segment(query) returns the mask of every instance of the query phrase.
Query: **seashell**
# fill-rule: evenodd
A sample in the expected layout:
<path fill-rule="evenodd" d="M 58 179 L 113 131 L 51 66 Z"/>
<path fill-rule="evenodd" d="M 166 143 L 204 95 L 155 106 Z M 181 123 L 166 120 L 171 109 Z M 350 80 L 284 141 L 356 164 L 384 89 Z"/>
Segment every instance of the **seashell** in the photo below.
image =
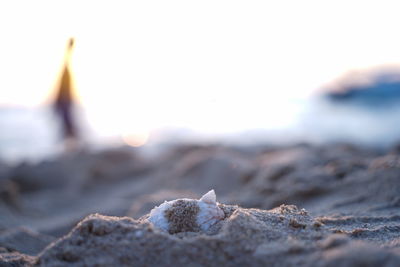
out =
<path fill-rule="evenodd" d="M 214 190 L 211 190 L 198 200 L 184 198 L 165 202 L 151 210 L 148 220 L 150 222 L 156 227 L 172 234 L 180 232 L 191 232 L 206 231 L 213 225 L 224 218 L 225 216 L 224 212 L 218 207 Z"/>

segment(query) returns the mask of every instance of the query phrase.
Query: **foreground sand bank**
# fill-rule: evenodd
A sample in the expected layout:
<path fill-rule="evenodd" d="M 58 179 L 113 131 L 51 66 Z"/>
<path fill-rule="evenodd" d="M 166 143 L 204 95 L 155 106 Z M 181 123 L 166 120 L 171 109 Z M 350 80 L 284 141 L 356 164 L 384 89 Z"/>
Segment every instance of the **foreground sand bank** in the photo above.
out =
<path fill-rule="evenodd" d="M 165 265 L 245 265 L 308 266 L 396 266 L 400 260 L 400 155 L 398 150 L 376 151 L 344 145 L 328 145 L 319 147 L 304 145 L 284 147 L 259 146 L 255 147 L 189 146 L 185 145 L 169 149 L 150 158 L 126 147 L 98 152 L 79 152 L 36 164 L 23 164 L 14 167 L 0 166 L 0 262 L 6 266 L 25 265 L 60 266 L 73 264 L 77 266 L 100 265 Z M 171 235 L 155 228 L 144 220 L 152 208 L 166 200 L 181 198 L 198 198 L 211 188 L 215 189 L 226 217 L 209 232 L 188 232 Z"/>

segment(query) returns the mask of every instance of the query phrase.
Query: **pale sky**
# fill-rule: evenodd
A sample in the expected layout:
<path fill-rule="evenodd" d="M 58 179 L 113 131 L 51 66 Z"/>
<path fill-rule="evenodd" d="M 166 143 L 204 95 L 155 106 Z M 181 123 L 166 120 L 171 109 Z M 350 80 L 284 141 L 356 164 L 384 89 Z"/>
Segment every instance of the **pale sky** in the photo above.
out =
<path fill-rule="evenodd" d="M 80 99 L 87 109 L 89 120 L 95 127 L 120 132 L 144 131 L 162 125 L 176 125 L 201 129 L 233 129 L 240 127 L 286 126 L 292 120 L 296 110 L 290 102 L 297 99 L 303 99 L 322 86 L 349 70 L 385 64 L 396 64 L 400 62 L 399 7 L 398 1 L 220 1 L 214 0 L 191 1 L 187 0 L 177 1 L 22 1 L 0 1 L 0 105 L 17 105 L 34 106 L 45 102 L 56 82 L 68 38 L 73 36 L 76 40 L 72 66 Z"/>

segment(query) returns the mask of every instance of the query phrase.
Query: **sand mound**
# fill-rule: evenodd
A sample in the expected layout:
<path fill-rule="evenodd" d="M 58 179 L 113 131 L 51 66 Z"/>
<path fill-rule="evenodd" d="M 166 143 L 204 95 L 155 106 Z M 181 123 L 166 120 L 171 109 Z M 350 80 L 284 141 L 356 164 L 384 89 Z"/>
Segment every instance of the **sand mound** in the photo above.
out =
<path fill-rule="evenodd" d="M 304 210 L 299 210 L 296 206 L 284 205 L 272 210 L 245 209 L 234 206 L 220 205 L 227 217 L 209 231 L 200 233 L 186 232 L 172 235 L 155 228 L 146 221 L 146 215 L 138 220 L 126 217 L 109 217 L 96 214 L 88 216 L 73 229 L 68 235 L 51 245 L 41 253 L 37 262 L 37 266 L 67 266 L 71 264 L 75 266 L 228 266 L 250 265 L 255 266 L 337 266 L 343 263 L 350 264 L 345 266 L 375 266 L 385 264 L 390 267 L 400 259 L 397 255 L 388 252 L 382 253 L 380 249 L 361 244 L 354 247 L 349 243 L 353 242 L 344 235 L 333 234 L 331 230 L 312 217 Z M 354 254 L 370 256 L 360 259 Z M 361 265 L 370 259 L 372 265 Z"/>
<path fill-rule="evenodd" d="M 266 211 L 251 209 L 244 209 L 233 206 L 222 206 L 227 218 L 216 225 L 208 233 L 200 233 L 188 232 L 171 235 L 155 228 L 143 218 L 136 220 L 126 217 L 110 217 L 99 215 L 91 215 L 78 224 L 71 233 L 46 249 L 39 257 L 38 265 L 49 266 L 61 266 L 73 263 L 79 266 L 100 264 L 104 266 L 137 265 L 181 266 L 194 265 L 218 265 L 261 264 L 272 263 L 279 259 L 283 263 L 294 263 L 300 259 L 298 257 L 286 258 L 279 255 L 290 253 L 305 253 L 309 250 L 316 247 L 316 241 L 322 238 L 324 231 L 305 211 L 300 211 L 294 206 L 282 206 L 277 209 Z"/>

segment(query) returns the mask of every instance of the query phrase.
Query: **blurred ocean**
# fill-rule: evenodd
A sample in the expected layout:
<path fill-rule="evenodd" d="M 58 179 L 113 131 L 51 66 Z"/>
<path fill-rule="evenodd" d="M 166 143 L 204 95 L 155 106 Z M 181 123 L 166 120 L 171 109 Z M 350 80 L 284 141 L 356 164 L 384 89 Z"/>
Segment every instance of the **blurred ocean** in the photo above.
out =
<path fill-rule="evenodd" d="M 293 102 L 293 120 L 281 127 L 270 126 L 259 118 L 261 127 L 252 127 L 241 125 L 239 120 L 236 129 L 212 131 L 212 127 L 207 131 L 174 125 L 152 129 L 149 140 L 143 148 L 156 146 L 161 144 L 185 142 L 217 142 L 233 144 L 253 145 L 259 143 L 284 144 L 291 144 L 301 142 L 318 143 L 335 142 L 343 142 L 376 147 L 385 147 L 396 144 L 400 139 L 400 106 L 398 102 L 383 107 L 363 106 L 348 101 L 345 103 L 332 101 L 325 97 L 314 97 L 310 99 Z M 59 125 L 49 107 L 37 107 L 33 108 L 23 107 L 1 107 L 0 112 L 0 158 L 8 162 L 18 162 L 22 160 L 28 160 L 33 161 L 49 157 L 60 152 L 61 148 L 59 137 Z M 123 145 L 124 141 L 117 131 L 102 132 L 103 128 L 96 128 L 96 125 L 87 121 L 85 110 L 81 109 L 75 112 L 80 119 L 79 124 L 83 137 L 84 143 L 91 147 Z M 279 110 L 275 116 L 279 121 Z"/>
<path fill-rule="evenodd" d="M 11 162 L 27 159 L 33 160 L 43 158 L 57 153 L 60 149 L 57 144 L 57 124 L 53 115 L 47 108 L 41 107 L 0 107 L 0 157 L 4 160 Z"/>

